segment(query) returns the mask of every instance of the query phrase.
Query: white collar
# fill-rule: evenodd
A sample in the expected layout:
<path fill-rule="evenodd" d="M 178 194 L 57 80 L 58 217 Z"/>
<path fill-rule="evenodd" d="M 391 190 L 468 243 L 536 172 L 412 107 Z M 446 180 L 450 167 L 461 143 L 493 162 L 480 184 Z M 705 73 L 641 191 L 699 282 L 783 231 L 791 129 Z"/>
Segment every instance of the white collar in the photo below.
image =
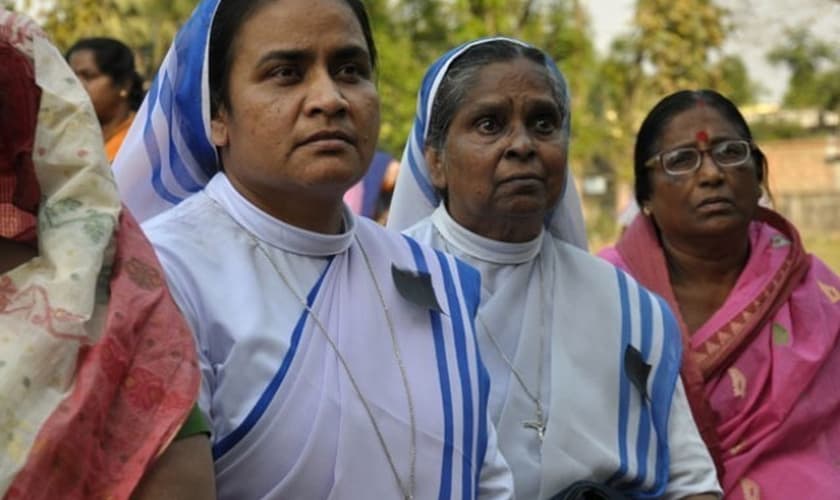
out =
<path fill-rule="evenodd" d="M 444 239 L 461 253 L 476 259 L 497 264 L 519 264 L 531 261 L 539 254 L 544 236 L 545 230 L 541 230 L 540 234 L 532 240 L 521 243 L 515 243 L 499 241 L 487 238 L 472 232 L 462 226 L 451 217 L 444 205 L 440 204 L 431 216 L 431 221 Z"/>
<path fill-rule="evenodd" d="M 206 194 L 223 208 L 237 224 L 267 244 L 284 251 L 307 256 L 322 257 L 338 254 L 347 250 L 352 245 L 356 225 L 355 218 L 345 205 L 343 209 L 343 220 L 344 232 L 337 234 L 327 234 L 310 231 L 294 226 L 272 216 L 257 207 L 237 191 L 223 172 L 218 172 L 205 187 Z"/>

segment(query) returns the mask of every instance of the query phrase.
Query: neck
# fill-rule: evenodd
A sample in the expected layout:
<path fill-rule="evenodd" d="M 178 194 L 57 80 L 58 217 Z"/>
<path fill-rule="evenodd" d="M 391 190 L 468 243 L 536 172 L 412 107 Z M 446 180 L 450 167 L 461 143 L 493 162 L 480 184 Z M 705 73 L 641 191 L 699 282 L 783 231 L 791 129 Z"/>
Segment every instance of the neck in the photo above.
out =
<path fill-rule="evenodd" d="M 526 218 L 483 218 L 471 221 L 463 221 L 454 216 L 450 213 L 450 215 L 462 226 L 472 232 L 489 239 L 512 243 L 522 243 L 531 241 L 538 237 L 543 229 L 542 219 L 536 220 L 532 217 Z"/>
<path fill-rule="evenodd" d="M 235 176 L 227 175 L 230 182 L 239 193 L 258 208 L 275 218 L 293 226 L 310 231 L 325 234 L 340 234 L 343 227 L 343 200 L 341 194 L 325 194 L 321 196 L 315 196 L 310 192 L 301 190 L 283 191 L 272 190 L 269 194 L 245 187 Z"/>
<path fill-rule="evenodd" d="M 117 132 L 121 126 L 131 115 L 132 111 L 127 103 L 123 103 L 110 118 L 100 122 L 101 130 L 102 128 L 103 137 L 106 142 L 112 138 Z"/>
<path fill-rule="evenodd" d="M 695 284 L 707 283 L 725 287 L 730 291 L 748 261 L 750 250 L 749 238 L 745 235 L 737 239 L 737 243 L 733 244 L 731 238 L 725 241 L 706 237 L 684 243 L 671 242 L 662 234 L 662 243 L 669 269 L 672 284 L 690 283 Z"/>

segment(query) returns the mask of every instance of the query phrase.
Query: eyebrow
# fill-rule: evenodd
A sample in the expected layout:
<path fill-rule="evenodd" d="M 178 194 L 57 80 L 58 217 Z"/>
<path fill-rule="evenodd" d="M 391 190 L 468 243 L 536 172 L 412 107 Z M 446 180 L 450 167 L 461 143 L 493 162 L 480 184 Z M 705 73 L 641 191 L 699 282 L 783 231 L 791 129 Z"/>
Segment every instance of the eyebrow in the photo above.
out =
<path fill-rule="evenodd" d="M 725 141 L 740 140 L 747 140 L 743 138 L 738 136 L 725 136 L 710 136 L 708 143 L 711 145 L 715 145 Z M 695 141 L 686 141 L 676 145 L 663 149 L 663 151 L 668 151 L 678 149 L 687 148 L 691 148 L 696 147 L 698 141 L 694 140 Z"/>
<path fill-rule="evenodd" d="M 279 49 L 277 50 L 272 50 L 262 55 L 258 61 L 256 66 L 261 66 L 266 63 L 272 61 L 286 61 L 295 62 L 305 60 L 312 56 L 306 51 L 293 49 L 287 50 Z"/>
<path fill-rule="evenodd" d="M 275 61 L 299 62 L 308 60 L 313 58 L 312 51 L 304 49 L 276 49 L 263 54 L 258 61 L 257 66 L 260 66 L 268 62 Z M 333 53 L 329 55 L 329 59 L 347 60 L 359 58 L 363 58 L 366 60 L 370 60 L 369 52 L 364 48 L 358 45 L 353 44 L 337 48 Z"/>

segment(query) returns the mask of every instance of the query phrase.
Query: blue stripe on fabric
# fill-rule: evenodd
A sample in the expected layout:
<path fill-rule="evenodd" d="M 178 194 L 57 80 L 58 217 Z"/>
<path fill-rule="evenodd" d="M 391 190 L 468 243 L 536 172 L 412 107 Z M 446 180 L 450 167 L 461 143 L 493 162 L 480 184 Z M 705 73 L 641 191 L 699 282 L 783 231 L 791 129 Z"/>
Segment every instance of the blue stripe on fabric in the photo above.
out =
<path fill-rule="evenodd" d="M 657 451 L 657 468 L 653 486 L 638 498 L 655 499 L 663 496 L 668 483 L 670 466 L 668 435 L 669 420 L 673 397 L 678 380 L 682 353 L 682 342 L 679 327 L 668 305 L 661 297 L 652 294 L 658 303 L 661 311 L 663 327 L 663 344 L 660 362 L 654 377 L 652 392 L 653 424 L 658 436 Z"/>
<path fill-rule="evenodd" d="M 438 371 L 440 378 L 440 388 L 443 401 L 444 431 L 444 442 L 442 454 L 441 480 L 438 500 L 447 500 L 451 499 L 453 458 L 454 452 L 454 421 L 452 405 L 451 388 L 446 357 L 446 350 L 440 313 L 430 309 L 430 318 L 432 327 Z M 428 273 L 428 266 L 424 255 L 417 242 L 409 237 L 404 236 L 410 248 L 418 269 L 421 272 Z"/>
<path fill-rule="evenodd" d="M 175 143 L 171 140 L 172 133 L 170 133 L 168 164 L 169 170 L 182 189 L 192 193 L 199 191 L 202 187 L 195 180 L 184 163 L 178 152 Z M 167 73 L 162 84 L 160 96 L 160 105 L 164 113 L 167 122 L 172 132 L 173 128 L 185 125 L 177 123 L 174 116 L 174 99 L 177 97 L 172 88 L 172 82 L 168 73 Z"/>
<path fill-rule="evenodd" d="M 210 28 L 218 2 L 206 2 L 199 7 L 200 11 L 191 17 L 189 22 L 182 28 L 174 43 L 174 49 L 177 56 L 177 65 L 175 75 L 176 88 L 175 97 L 179 110 L 185 115 L 176 117 L 186 147 L 206 176 L 210 179 L 217 170 L 216 150 L 206 137 L 202 110 L 204 105 L 202 90 L 203 68 L 195 72 L 195 64 L 203 65 L 206 59 Z M 173 172 L 177 178 L 186 174 L 193 174 L 184 161 L 172 162 Z"/>
<path fill-rule="evenodd" d="M 216 460 L 232 449 L 256 424 L 265 412 L 283 381 L 296 353 L 309 312 L 305 309 L 302 313 L 293 331 L 289 347 L 280 367 L 254 406 L 240 425 L 229 434 L 217 442 L 212 449 L 213 458 Z M 324 279 L 332 264 L 332 257 L 330 257 L 325 269 L 307 296 L 307 304 L 311 308 L 322 284 Z"/>
<path fill-rule="evenodd" d="M 648 472 L 647 467 L 651 429 L 651 415 L 648 401 L 641 400 L 636 449 L 637 473 L 635 479 L 626 486 L 634 490 L 644 483 Z M 638 293 L 641 316 L 640 328 L 642 357 L 646 361 L 650 359 L 652 341 L 654 333 L 652 329 L 652 306 L 649 293 L 642 287 L 638 285 Z"/>
<path fill-rule="evenodd" d="M 618 427 L 618 441 L 620 465 L 618 469 L 607 482 L 611 484 L 622 479 L 626 475 L 628 467 L 627 435 L 629 404 L 629 380 L 625 374 L 624 353 L 626 346 L 630 345 L 631 335 L 631 323 L 627 279 L 623 271 L 616 269 L 620 298 L 622 320 L 621 325 L 621 342 L 619 352 L 619 404 Z"/>
<path fill-rule="evenodd" d="M 489 374 L 481 358 L 476 334 L 473 334 L 473 347 L 476 357 L 479 391 L 478 398 L 478 425 L 475 479 L 475 492 L 479 490 L 481 470 L 486 458 L 486 453 L 488 441 L 488 418 L 487 410 L 490 388 L 490 379 Z M 481 276 L 478 271 L 460 260 L 456 259 L 457 270 L 467 308 L 470 315 L 469 319 L 472 333 L 476 331 L 475 322 L 480 302 Z"/>
<path fill-rule="evenodd" d="M 147 96 L 148 107 L 147 105 L 148 112 L 144 126 L 143 139 L 145 147 L 150 163 L 152 176 L 151 180 L 152 186 L 155 191 L 161 198 L 170 203 L 175 204 L 182 202 L 182 198 L 170 192 L 163 183 L 161 177 L 161 156 L 160 151 L 155 134 L 152 119 L 154 110 L 157 106 L 160 88 L 166 79 L 162 80 L 158 75 Z"/>
<path fill-rule="evenodd" d="M 443 274 L 445 290 L 450 313 L 450 317 L 454 330 L 454 341 L 459 374 L 463 412 L 462 494 L 461 498 L 468 499 L 473 497 L 472 489 L 473 483 L 473 434 L 474 430 L 473 395 L 471 376 L 467 357 L 466 338 L 461 309 L 461 305 L 446 255 L 439 251 L 435 251 Z"/>

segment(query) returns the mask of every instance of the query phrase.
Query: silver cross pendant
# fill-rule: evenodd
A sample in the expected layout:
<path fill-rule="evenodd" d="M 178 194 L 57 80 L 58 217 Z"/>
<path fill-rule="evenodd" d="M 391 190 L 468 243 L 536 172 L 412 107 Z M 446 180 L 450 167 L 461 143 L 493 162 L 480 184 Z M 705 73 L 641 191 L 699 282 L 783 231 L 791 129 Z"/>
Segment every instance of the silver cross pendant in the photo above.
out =
<path fill-rule="evenodd" d="M 539 439 L 542 442 L 544 438 L 545 428 L 545 423 L 540 420 L 534 421 L 523 421 L 523 427 L 534 430 L 536 431 Z"/>

